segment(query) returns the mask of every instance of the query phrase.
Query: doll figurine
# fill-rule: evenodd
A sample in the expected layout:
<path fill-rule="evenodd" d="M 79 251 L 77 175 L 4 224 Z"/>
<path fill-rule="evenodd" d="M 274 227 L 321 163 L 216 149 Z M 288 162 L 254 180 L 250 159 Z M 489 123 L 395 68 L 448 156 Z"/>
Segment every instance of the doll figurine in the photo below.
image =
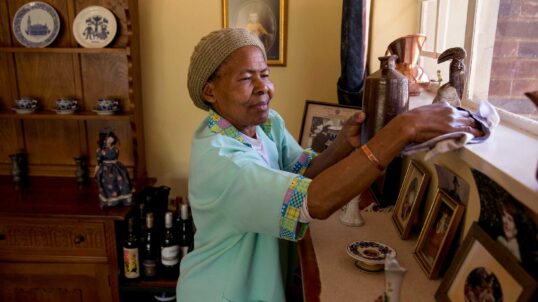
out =
<path fill-rule="evenodd" d="M 97 167 L 96 166 L 95 176 L 99 189 L 100 207 L 112 207 L 121 204 L 127 206 L 131 205 L 133 192 L 128 172 L 126 168 L 122 163 L 118 161 L 119 154 L 119 150 L 116 145 L 119 142 L 117 136 L 111 131 L 107 131 L 99 133 L 98 148 L 96 151 Z"/>

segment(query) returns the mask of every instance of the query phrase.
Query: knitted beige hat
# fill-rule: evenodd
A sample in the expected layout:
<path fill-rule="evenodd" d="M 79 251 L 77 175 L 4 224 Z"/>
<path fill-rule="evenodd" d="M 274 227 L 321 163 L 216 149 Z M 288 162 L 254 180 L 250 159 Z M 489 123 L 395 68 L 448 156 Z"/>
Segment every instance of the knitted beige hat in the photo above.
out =
<path fill-rule="evenodd" d="M 251 45 L 259 47 L 261 49 L 265 59 L 267 59 L 264 46 L 260 40 L 255 34 L 244 28 L 226 28 L 214 31 L 203 37 L 195 47 L 192 55 L 188 72 L 188 88 L 190 96 L 196 106 L 207 111 L 210 107 L 203 97 L 202 91 L 204 86 L 209 78 L 230 54 L 241 47 Z"/>

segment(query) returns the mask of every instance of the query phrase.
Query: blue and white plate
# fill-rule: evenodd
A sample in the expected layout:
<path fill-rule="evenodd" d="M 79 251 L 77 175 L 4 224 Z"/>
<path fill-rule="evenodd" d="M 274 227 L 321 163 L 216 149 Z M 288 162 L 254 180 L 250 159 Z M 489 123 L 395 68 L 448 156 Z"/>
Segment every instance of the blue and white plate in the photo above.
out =
<path fill-rule="evenodd" d="M 32 48 L 40 48 L 45 47 L 52 43 L 56 38 L 60 29 L 60 21 L 59 16 L 55 9 L 47 3 L 37 1 L 33 2 L 30 2 L 20 7 L 14 16 L 13 25 L 13 31 L 16 39 L 24 46 Z"/>
<path fill-rule="evenodd" d="M 86 48 L 101 48 L 107 46 L 115 37 L 117 30 L 117 23 L 114 14 L 109 10 L 100 6 L 89 6 L 80 11 L 75 18 L 73 25 L 73 34 L 78 44 Z"/>
<path fill-rule="evenodd" d="M 384 265 L 385 257 L 390 254 L 396 256 L 395 250 L 386 244 L 374 241 L 358 241 L 348 244 L 346 250 L 348 255 L 355 259 L 355 264 L 360 268 L 364 270 L 372 272 L 375 271 L 380 271 L 384 269 Z"/>

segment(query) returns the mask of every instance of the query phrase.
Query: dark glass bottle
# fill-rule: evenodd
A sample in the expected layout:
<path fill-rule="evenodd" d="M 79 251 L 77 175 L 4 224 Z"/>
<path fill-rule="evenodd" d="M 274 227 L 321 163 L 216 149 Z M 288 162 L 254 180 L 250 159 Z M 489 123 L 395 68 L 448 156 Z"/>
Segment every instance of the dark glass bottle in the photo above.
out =
<path fill-rule="evenodd" d="M 125 278 L 130 279 L 136 279 L 140 277 L 140 270 L 139 251 L 138 240 L 134 230 L 134 218 L 132 217 L 128 219 L 128 231 L 126 239 L 124 240 L 123 247 L 124 270 L 124 274 Z"/>
<path fill-rule="evenodd" d="M 179 210 L 178 217 L 178 229 L 179 237 L 180 257 L 181 259 L 193 249 L 193 226 L 192 219 L 189 214 L 189 206 L 185 203 L 180 203 L 178 206 Z"/>
<path fill-rule="evenodd" d="M 146 214 L 145 221 L 144 234 L 142 242 L 142 262 L 143 274 L 146 279 L 153 279 L 157 277 L 157 267 L 158 253 L 157 246 L 155 240 L 154 227 L 154 216 L 151 212 Z"/>
<path fill-rule="evenodd" d="M 177 278 L 179 275 L 179 247 L 177 237 L 174 232 L 173 223 L 173 212 L 167 211 L 165 214 L 165 230 L 161 244 L 161 262 L 160 260 L 162 275 L 166 278 Z"/>

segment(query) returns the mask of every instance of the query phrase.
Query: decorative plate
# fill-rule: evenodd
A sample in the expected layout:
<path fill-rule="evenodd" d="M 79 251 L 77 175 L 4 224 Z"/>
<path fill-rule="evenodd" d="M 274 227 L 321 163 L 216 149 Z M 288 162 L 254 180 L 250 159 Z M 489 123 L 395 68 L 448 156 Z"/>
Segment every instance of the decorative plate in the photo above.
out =
<path fill-rule="evenodd" d="M 385 244 L 374 241 L 358 241 L 350 243 L 347 247 L 346 250 L 349 256 L 356 260 L 355 264 L 360 268 L 367 271 L 380 271 L 384 269 L 384 265 L 385 257 L 390 254 L 396 256 L 396 252 L 389 246 Z"/>
<path fill-rule="evenodd" d="M 59 16 L 53 7 L 48 4 L 43 2 L 36 1 L 34 2 L 30 2 L 20 7 L 14 16 L 13 25 L 13 31 L 16 39 L 24 46 L 32 48 L 40 48 L 45 47 L 52 43 L 56 38 L 59 32 L 60 26 L 60 21 Z"/>
<path fill-rule="evenodd" d="M 98 113 L 96 114 L 100 115 L 111 115 L 116 114 L 114 113 L 120 109 L 108 110 L 101 110 L 95 109 L 91 111 Z"/>
<path fill-rule="evenodd" d="M 33 113 L 36 110 L 37 106 L 29 109 L 24 109 L 14 107 L 10 109 L 14 110 L 17 114 L 29 114 Z"/>
<path fill-rule="evenodd" d="M 117 30 L 117 25 L 115 17 L 111 11 L 101 6 L 89 6 L 79 12 L 75 18 L 73 25 L 73 33 L 76 40 L 80 45 L 86 48 L 102 48 L 108 45 L 115 37 Z"/>

